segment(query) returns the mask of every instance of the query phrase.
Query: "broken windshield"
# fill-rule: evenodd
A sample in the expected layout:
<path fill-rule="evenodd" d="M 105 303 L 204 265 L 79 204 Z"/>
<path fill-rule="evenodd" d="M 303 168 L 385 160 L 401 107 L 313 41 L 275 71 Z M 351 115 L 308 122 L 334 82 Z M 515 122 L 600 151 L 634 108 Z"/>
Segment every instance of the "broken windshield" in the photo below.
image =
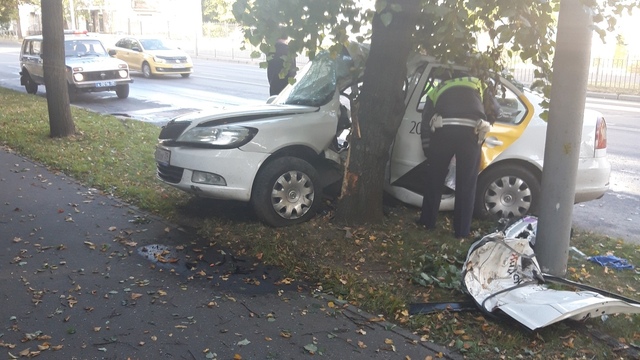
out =
<path fill-rule="evenodd" d="M 296 82 L 292 85 L 286 87 L 278 96 L 274 102 L 280 104 L 312 106 L 316 107 L 321 106 L 329 102 L 333 97 L 337 90 L 342 90 L 352 83 L 361 73 L 363 66 L 361 60 L 359 65 L 346 51 L 337 56 L 333 55 L 328 51 L 324 51 L 319 54 L 300 71 L 296 77 Z M 355 50 L 349 49 L 350 53 Z"/>

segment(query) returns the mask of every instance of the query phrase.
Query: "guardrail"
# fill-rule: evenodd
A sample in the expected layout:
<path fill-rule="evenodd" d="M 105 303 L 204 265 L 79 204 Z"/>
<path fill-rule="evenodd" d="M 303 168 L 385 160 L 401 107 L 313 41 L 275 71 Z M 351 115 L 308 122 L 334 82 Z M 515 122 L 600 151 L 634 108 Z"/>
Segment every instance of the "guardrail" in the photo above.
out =
<path fill-rule="evenodd" d="M 590 89 L 597 90 L 606 90 L 612 92 L 621 92 L 633 94 L 640 94 L 640 60 L 636 59 L 615 59 L 593 58 L 590 65 L 587 85 Z M 531 84 L 534 80 L 534 74 L 535 68 L 531 65 L 520 63 L 515 63 L 510 66 L 510 71 L 516 79 L 526 84 Z"/>

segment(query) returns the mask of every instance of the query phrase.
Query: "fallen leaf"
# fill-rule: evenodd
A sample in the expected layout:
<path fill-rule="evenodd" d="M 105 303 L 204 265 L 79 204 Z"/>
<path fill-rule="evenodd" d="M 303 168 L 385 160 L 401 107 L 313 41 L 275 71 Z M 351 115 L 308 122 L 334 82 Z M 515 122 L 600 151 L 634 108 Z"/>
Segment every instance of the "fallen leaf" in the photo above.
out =
<path fill-rule="evenodd" d="M 108 231 L 113 231 L 117 230 L 117 227 L 113 226 L 112 226 L 108 228 Z"/>

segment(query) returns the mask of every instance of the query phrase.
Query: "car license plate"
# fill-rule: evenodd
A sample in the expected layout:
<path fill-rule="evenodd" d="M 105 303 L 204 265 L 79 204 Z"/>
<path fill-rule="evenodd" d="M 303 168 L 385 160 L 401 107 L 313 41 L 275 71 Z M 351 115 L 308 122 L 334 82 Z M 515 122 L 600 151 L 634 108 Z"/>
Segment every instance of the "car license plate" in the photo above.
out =
<path fill-rule="evenodd" d="M 160 148 L 156 148 L 155 154 L 155 158 L 157 162 L 165 165 L 169 165 L 171 152 L 167 150 Z"/>
<path fill-rule="evenodd" d="M 115 85 L 115 81 L 104 81 L 102 82 L 98 82 L 96 83 L 96 87 L 110 87 Z"/>

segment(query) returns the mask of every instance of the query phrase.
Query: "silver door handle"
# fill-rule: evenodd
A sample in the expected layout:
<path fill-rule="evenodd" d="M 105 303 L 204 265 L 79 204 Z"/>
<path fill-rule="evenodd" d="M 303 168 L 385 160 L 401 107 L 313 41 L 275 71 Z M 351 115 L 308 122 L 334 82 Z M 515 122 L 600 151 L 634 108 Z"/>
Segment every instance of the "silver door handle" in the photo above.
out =
<path fill-rule="evenodd" d="M 492 136 L 485 139 L 485 144 L 490 147 L 494 147 L 501 146 L 503 145 L 503 141 L 499 140 L 495 137 Z"/>

